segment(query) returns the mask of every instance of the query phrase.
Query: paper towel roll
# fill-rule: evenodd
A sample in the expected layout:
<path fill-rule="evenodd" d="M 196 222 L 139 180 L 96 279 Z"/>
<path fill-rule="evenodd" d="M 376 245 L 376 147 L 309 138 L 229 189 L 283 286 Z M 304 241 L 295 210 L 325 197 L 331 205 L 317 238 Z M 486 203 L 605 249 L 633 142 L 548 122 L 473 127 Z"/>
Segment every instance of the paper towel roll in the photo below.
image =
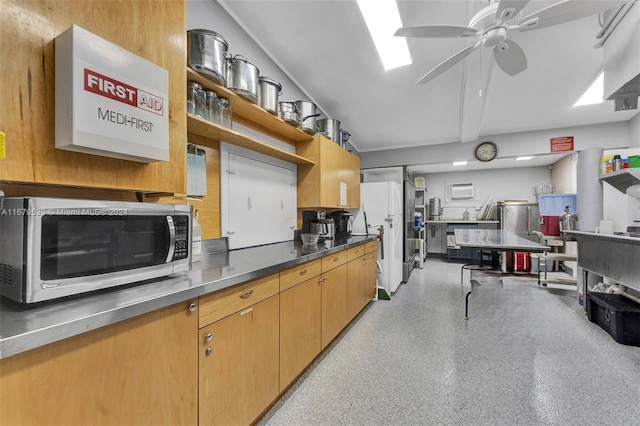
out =
<path fill-rule="evenodd" d="M 600 160 L 602 156 L 602 148 L 589 148 L 578 153 L 577 166 L 577 201 L 578 229 L 581 231 L 588 231 L 593 232 L 596 226 L 598 227 L 603 216 L 603 198 L 602 183 L 599 179 L 600 165 Z"/>

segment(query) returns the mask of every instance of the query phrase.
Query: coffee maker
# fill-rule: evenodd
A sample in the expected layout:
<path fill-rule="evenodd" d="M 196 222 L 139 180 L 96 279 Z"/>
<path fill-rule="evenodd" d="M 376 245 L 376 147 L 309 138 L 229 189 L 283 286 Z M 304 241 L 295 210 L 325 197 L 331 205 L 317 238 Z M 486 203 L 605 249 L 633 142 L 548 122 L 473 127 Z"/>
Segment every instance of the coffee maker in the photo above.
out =
<path fill-rule="evenodd" d="M 304 210 L 302 213 L 302 226 L 301 233 L 308 233 L 319 234 L 319 238 L 318 241 L 322 241 L 334 238 L 334 224 L 332 219 L 326 217 L 326 212 L 322 210 Z"/>
<path fill-rule="evenodd" d="M 351 236 L 352 231 L 353 215 L 347 211 L 343 210 L 339 210 L 331 213 L 330 216 L 333 220 L 335 224 L 336 238 L 347 238 Z"/>

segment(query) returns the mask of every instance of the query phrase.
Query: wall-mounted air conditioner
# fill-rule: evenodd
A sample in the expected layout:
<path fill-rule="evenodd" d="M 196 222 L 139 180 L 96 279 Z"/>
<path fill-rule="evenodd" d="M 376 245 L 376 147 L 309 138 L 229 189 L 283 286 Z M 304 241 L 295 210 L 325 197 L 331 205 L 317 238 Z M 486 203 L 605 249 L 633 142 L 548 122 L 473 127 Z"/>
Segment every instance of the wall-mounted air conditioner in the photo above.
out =
<path fill-rule="evenodd" d="M 461 200 L 472 199 L 474 195 L 474 189 L 472 183 L 462 183 L 458 184 L 451 184 L 451 200 Z"/>

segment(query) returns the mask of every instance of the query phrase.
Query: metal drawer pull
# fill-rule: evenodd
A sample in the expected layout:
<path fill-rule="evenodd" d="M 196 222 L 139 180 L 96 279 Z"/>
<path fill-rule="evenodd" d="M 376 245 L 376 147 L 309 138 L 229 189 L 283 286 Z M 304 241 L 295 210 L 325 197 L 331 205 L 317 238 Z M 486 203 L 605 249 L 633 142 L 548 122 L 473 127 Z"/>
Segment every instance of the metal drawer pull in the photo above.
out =
<path fill-rule="evenodd" d="M 253 311 L 253 307 L 249 307 L 251 308 L 248 308 L 240 312 L 240 314 L 241 316 L 249 313 Z"/>
<path fill-rule="evenodd" d="M 326 282 L 328 279 L 326 276 L 321 280 L 324 282 Z"/>
<path fill-rule="evenodd" d="M 332 259 L 334 260 L 332 261 L 337 262 L 340 258 L 339 257 L 336 257 Z"/>
<path fill-rule="evenodd" d="M 207 347 L 205 350 L 205 354 L 206 356 L 210 356 L 212 352 L 212 348 L 211 347 Z"/>
<path fill-rule="evenodd" d="M 205 342 L 211 342 L 212 340 L 212 333 L 208 333 L 205 337 Z"/>
<path fill-rule="evenodd" d="M 322 284 L 323 283 L 323 279 L 321 277 L 318 281 L 319 284 Z"/>
<path fill-rule="evenodd" d="M 307 273 L 307 269 L 306 269 L 302 271 L 300 271 L 300 275 L 305 275 Z"/>
<path fill-rule="evenodd" d="M 188 308 L 188 309 L 190 312 L 194 312 L 195 311 L 197 307 L 196 303 L 191 303 Z"/>
<path fill-rule="evenodd" d="M 244 293 L 240 294 L 240 298 L 246 299 L 247 298 L 251 296 L 253 292 L 253 289 L 250 290 Z"/>

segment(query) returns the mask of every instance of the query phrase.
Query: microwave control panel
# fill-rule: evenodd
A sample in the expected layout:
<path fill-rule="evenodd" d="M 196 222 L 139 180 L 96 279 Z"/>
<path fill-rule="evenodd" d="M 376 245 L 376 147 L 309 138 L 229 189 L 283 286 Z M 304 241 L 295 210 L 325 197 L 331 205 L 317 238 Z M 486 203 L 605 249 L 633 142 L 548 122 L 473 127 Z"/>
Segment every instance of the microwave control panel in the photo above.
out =
<path fill-rule="evenodd" d="M 190 217 L 185 215 L 179 216 L 173 216 L 172 218 L 174 223 L 175 231 L 175 248 L 172 260 L 177 260 L 184 259 L 188 258 L 189 249 L 188 251 L 189 243 L 188 239 L 189 233 L 189 227 Z"/>

